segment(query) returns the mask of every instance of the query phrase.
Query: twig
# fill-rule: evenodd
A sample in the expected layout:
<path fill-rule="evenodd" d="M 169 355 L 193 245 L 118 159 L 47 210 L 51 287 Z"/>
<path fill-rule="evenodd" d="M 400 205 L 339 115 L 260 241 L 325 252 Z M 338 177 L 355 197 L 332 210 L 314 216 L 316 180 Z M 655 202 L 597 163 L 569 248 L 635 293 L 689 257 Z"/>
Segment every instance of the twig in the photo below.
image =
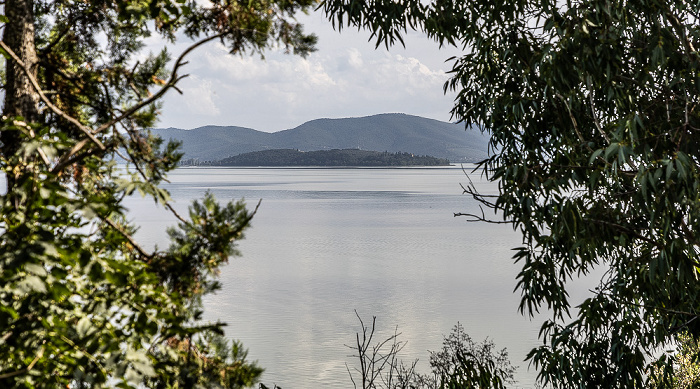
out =
<path fill-rule="evenodd" d="M 354 379 L 352 374 L 346 361 L 345 365 L 347 370 L 350 377 L 351 382 L 353 383 L 353 387 L 356 388 L 357 388 L 357 386 Z"/>
<path fill-rule="evenodd" d="M 13 331 L 9 331 L 3 335 L 0 339 L 0 341 L 5 341 L 12 335 Z"/>
<path fill-rule="evenodd" d="M 47 167 L 48 168 L 50 168 L 50 162 L 47 156 L 41 147 L 37 147 L 37 151 L 40 156 Z M 29 132 L 30 137 L 33 139 L 37 138 L 33 130 L 29 127 L 28 126 Z"/>
<path fill-rule="evenodd" d="M 165 202 L 165 207 L 178 219 L 183 223 L 185 224 L 189 224 L 189 222 L 180 215 L 172 206 L 169 202 Z M 260 203 L 259 201 L 258 205 L 258 207 Z M 256 210 L 257 212 L 257 208 L 256 206 Z"/>
<path fill-rule="evenodd" d="M 148 259 L 153 258 L 154 254 L 149 254 L 134 240 L 132 236 L 127 233 L 120 227 L 115 223 L 108 217 L 100 218 L 109 225 L 120 233 L 123 237 L 127 239 L 132 246 L 144 257 Z"/>
<path fill-rule="evenodd" d="M 566 99 L 560 94 L 556 92 L 555 96 L 561 100 L 565 106 L 568 112 L 571 121 L 575 132 L 582 143 L 587 145 L 585 138 L 584 138 L 579 130 L 577 122 Z M 588 146 L 587 146 L 590 151 L 594 151 Z"/>
<path fill-rule="evenodd" d="M 105 377 L 109 375 L 106 370 L 98 360 L 90 353 L 86 350 L 81 348 L 75 343 L 68 338 L 63 335 L 59 335 L 59 338 L 71 346 L 76 350 L 81 352 L 89 358 L 92 362 L 96 364 Z"/>
<path fill-rule="evenodd" d="M 467 213 L 454 213 L 453 216 L 456 217 L 470 217 L 473 219 L 467 219 L 466 222 L 484 222 L 494 224 L 513 224 L 515 221 L 506 221 L 508 220 L 501 221 L 489 219 L 486 219 L 482 209 L 482 217 L 475 214 Z"/>
<path fill-rule="evenodd" d="M 0 379 L 10 378 L 15 376 L 29 372 L 43 355 L 45 349 L 42 345 L 42 347 L 39 351 L 36 356 L 32 361 L 26 368 L 22 369 L 12 372 L 8 373 L 0 374 Z"/>
<path fill-rule="evenodd" d="M 140 109 L 156 101 L 169 89 L 174 87 L 176 83 L 188 76 L 178 76 L 177 72 L 179 68 L 187 64 L 183 60 L 189 53 L 198 47 L 212 40 L 222 37 L 231 31 L 227 30 L 218 34 L 210 36 L 199 41 L 187 48 L 177 59 L 173 68 L 170 79 L 168 81 L 157 93 L 126 110 L 121 115 L 102 125 L 92 132 L 94 134 L 99 133 L 130 116 Z"/>
<path fill-rule="evenodd" d="M 87 142 L 87 139 L 83 139 L 77 143 L 70 149 L 68 153 L 64 154 L 59 160 L 56 166 L 52 169 L 52 173 L 55 174 L 59 172 L 65 168 L 65 167 L 70 165 L 78 160 L 83 158 L 72 158 L 78 151 L 84 147 Z"/>

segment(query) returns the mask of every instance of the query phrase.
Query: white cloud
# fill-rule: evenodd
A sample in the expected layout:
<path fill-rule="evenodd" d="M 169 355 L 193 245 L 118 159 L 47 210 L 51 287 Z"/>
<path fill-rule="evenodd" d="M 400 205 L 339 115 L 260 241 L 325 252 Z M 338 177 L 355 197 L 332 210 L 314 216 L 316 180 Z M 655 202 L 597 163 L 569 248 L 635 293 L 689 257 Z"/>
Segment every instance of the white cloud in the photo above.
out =
<path fill-rule="evenodd" d="M 448 121 L 453 96 L 443 96 L 442 87 L 447 78 L 442 60 L 454 54 L 438 51 L 435 43 L 423 40 L 413 47 L 407 39 L 409 49 L 395 48 L 388 52 L 382 48 L 375 50 L 362 33 L 346 30 L 340 35 L 330 30 L 330 25 L 316 15 L 307 21 L 307 29 L 318 31 L 320 38 L 319 51 L 305 59 L 276 52 L 266 53 L 266 59 L 262 60 L 257 56 L 245 57 L 230 55 L 220 43 L 212 44 L 199 49 L 191 58 L 186 70 L 193 75 L 183 85 L 184 96 L 172 94 L 166 96 L 161 125 L 188 128 L 211 124 L 244 126 L 266 131 L 274 131 L 294 127 L 308 120 L 323 117 L 361 116 L 386 112 L 402 112 Z"/>
<path fill-rule="evenodd" d="M 191 114 L 208 115 L 218 115 L 220 111 L 215 102 L 216 96 L 216 92 L 213 88 L 212 84 L 212 80 L 207 79 L 203 80 L 196 75 L 191 77 L 188 83 L 182 88 L 183 92 L 187 97 L 185 103 Z"/>

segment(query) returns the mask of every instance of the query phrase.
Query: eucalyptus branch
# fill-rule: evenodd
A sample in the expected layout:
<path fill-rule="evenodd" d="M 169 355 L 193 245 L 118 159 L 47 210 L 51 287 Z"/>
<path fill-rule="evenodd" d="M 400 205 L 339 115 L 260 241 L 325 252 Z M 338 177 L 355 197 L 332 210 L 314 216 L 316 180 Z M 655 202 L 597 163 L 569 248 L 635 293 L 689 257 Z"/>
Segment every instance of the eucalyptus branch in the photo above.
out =
<path fill-rule="evenodd" d="M 598 119 L 596 114 L 594 101 L 593 94 L 593 90 L 590 79 L 590 76 L 586 76 L 586 80 L 590 104 L 591 108 L 591 113 L 595 126 L 599 132 L 603 137 L 609 145 L 610 144 L 610 140 L 608 136 L 603 129 Z"/>
<path fill-rule="evenodd" d="M 612 222 L 604 220 L 589 218 L 584 218 L 583 220 L 594 223 L 595 224 L 599 224 L 611 227 L 625 233 L 629 234 L 634 237 L 650 244 L 658 248 L 662 248 L 663 244 L 640 234 L 636 231 L 630 228 L 617 223 Z"/>
<path fill-rule="evenodd" d="M 682 41 L 688 52 L 687 55 L 691 55 L 691 53 L 697 53 L 692 43 L 688 38 L 684 27 L 678 19 L 676 15 L 674 15 L 669 9 L 665 14 L 671 25 L 676 32 L 679 36 L 679 40 Z"/>
<path fill-rule="evenodd" d="M 35 77 L 30 70 L 27 65 L 23 63 L 21 59 L 3 41 L 0 41 L 0 47 L 10 55 L 15 62 L 22 70 L 28 78 L 30 82 L 42 101 L 52 112 L 69 122 L 73 124 L 79 129 L 94 143 L 101 149 L 105 151 L 106 147 L 92 134 L 90 129 L 78 121 L 78 120 L 62 111 L 49 100 L 42 90 Z"/>
<path fill-rule="evenodd" d="M 675 314 L 686 316 L 690 316 L 694 317 L 689 321 L 695 320 L 699 313 L 683 311 L 668 308 L 661 306 L 649 306 L 642 304 L 623 300 L 611 293 L 599 292 L 603 295 L 623 305 L 633 306 L 638 308 L 642 308 L 646 310 L 655 310 Z"/>
<path fill-rule="evenodd" d="M 685 234 L 684 237 L 695 246 L 700 246 L 700 241 L 699 243 L 695 233 L 693 233 L 684 219 L 680 219 L 681 228 Z"/>
<path fill-rule="evenodd" d="M 581 143 L 585 145 L 588 150 L 593 154 L 593 149 L 590 147 L 585 139 L 582 135 L 579 129 L 578 124 L 566 99 L 560 94 L 556 93 L 556 97 L 560 99 L 566 108 L 570 119 L 572 123 L 575 132 Z"/>

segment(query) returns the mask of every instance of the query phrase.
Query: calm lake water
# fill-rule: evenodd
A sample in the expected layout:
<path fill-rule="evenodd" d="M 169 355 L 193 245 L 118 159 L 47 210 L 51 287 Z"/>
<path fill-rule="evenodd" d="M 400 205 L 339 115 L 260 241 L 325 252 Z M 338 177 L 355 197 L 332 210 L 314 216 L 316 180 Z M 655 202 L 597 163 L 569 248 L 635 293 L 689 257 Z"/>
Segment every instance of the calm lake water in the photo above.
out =
<path fill-rule="evenodd" d="M 277 384 L 284 388 L 352 388 L 345 365 L 356 366 L 346 345 L 355 342 L 355 332 L 360 330 L 355 310 L 369 323 L 376 315 L 380 340 L 391 334 L 397 326 L 407 344 L 401 355 L 407 362 L 419 358 L 419 369 L 428 372 L 428 350 L 440 350 L 443 338 L 458 321 L 475 340 L 494 339 L 498 348 L 507 347 L 513 363 L 520 366 L 517 373 L 518 387 L 533 388 L 535 373 L 522 361 L 529 350 L 536 345 L 540 319 L 531 321 L 517 312 L 519 293 L 513 293 L 518 266 L 513 264 L 511 248 L 518 246 L 521 238 L 509 226 L 466 222 L 464 218 L 453 218 L 453 212 L 478 212 L 477 204 L 459 188 L 467 180 L 460 166 L 435 168 L 365 169 L 299 168 L 180 168 L 169 176 L 171 184 L 167 185 L 179 210 L 185 212 L 188 203 L 210 189 L 220 201 L 245 198 L 251 208 L 261 198 L 261 207 L 239 248 L 243 255 L 224 267 L 220 278 L 224 289 L 205 300 L 205 319 L 227 321 L 226 336 L 241 340 L 250 351 L 249 357 L 266 369 L 262 381 L 269 386 Z M 145 245 L 167 246 L 165 227 L 176 223 L 168 213 L 153 207 L 153 201 L 132 197 L 126 203 L 134 220 L 143 227 L 136 236 Z M 494 193 L 496 186 L 472 176 L 483 193 Z"/>

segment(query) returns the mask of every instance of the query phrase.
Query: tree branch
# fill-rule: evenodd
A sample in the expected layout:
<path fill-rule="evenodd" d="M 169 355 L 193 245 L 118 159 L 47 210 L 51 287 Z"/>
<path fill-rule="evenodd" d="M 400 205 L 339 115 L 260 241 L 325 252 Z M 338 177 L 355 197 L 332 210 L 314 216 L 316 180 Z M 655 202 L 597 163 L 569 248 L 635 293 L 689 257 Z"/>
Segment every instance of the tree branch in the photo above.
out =
<path fill-rule="evenodd" d="M 69 152 L 63 155 L 59 160 L 56 166 L 52 170 L 52 174 L 56 174 L 62 170 L 67 166 L 71 165 L 73 163 L 85 157 L 80 158 L 76 157 L 77 158 L 70 158 L 74 155 L 81 149 L 84 147 L 87 142 L 87 139 L 84 139 L 74 145 Z"/>
<path fill-rule="evenodd" d="M 640 234 L 636 231 L 628 227 L 610 221 L 588 218 L 584 218 L 583 220 L 597 224 L 602 224 L 614 228 L 623 232 L 629 234 L 634 237 L 650 244 L 658 248 L 662 248 L 663 244 Z"/>
<path fill-rule="evenodd" d="M 697 53 L 692 43 L 688 38 L 684 27 L 678 19 L 676 15 L 674 15 L 669 9 L 665 14 L 673 28 L 679 36 L 679 40 L 682 41 L 688 52 L 687 55 L 689 55 L 692 53 Z"/>
<path fill-rule="evenodd" d="M 610 143 L 610 139 L 601 126 L 596 114 L 595 109 L 593 94 L 593 90 L 590 79 L 590 76 L 586 76 L 586 81 L 588 89 L 589 99 L 591 107 L 591 113 L 595 126 L 599 132 L 603 137 L 609 145 Z"/>
<path fill-rule="evenodd" d="M 0 46 L 4 51 L 8 53 L 25 74 L 43 102 L 52 112 L 78 127 L 85 135 L 103 151 L 107 148 L 92 134 L 90 129 L 71 116 L 67 114 L 53 104 L 46 96 L 41 89 L 36 79 L 32 74 L 30 70 L 12 50 L 2 41 L 0 41 Z"/>
<path fill-rule="evenodd" d="M 468 222 L 484 222 L 494 224 L 513 224 L 515 221 L 503 220 L 504 221 L 493 220 L 485 218 L 485 214 L 482 207 L 480 205 L 479 207 L 481 211 L 481 216 L 475 214 L 469 213 L 454 213 L 454 217 L 461 217 L 463 216 L 473 218 L 465 220 Z"/>
<path fill-rule="evenodd" d="M 132 246 L 138 251 L 140 255 L 148 259 L 153 258 L 154 254 L 149 254 L 135 241 L 131 235 L 130 235 L 120 227 L 108 217 L 101 217 L 102 220 L 120 233 L 123 237 L 127 239 Z"/>
<path fill-rule="evenodd" d="M 42 347 L 37 354 L 30 364 L 25 368 L 20 370 L 8 373 L 0 374 L 0 380 L 2 379 L 9 378 L 22 374 L 24 374 L 31 370 L 38 361 L 43 355 L 45 349 L 42 345 Z"/>
<path fill-rule="evenodd" d="M 171 76 L 167 83 L 156 93 L 147 99 L 143 100 L 125 111 L 121 115 L 102 125 L 92 132 L 93 134 L 97 134 L 130 116 L 140 109 L 156 101 L 162 97 L 169 88 L 174 88 L 177 82 L 188 75 L 179 77 L 177 73 L 178 69 L 187 64 L 184 59 L 189 53 L 198 47 L 210 41 L 221 37 L 231 32 L 228 30 L 218 34 L 210 36 L 201 40 L 190 46 L 180 55 L 176 61 L 172 71 Z"/>

